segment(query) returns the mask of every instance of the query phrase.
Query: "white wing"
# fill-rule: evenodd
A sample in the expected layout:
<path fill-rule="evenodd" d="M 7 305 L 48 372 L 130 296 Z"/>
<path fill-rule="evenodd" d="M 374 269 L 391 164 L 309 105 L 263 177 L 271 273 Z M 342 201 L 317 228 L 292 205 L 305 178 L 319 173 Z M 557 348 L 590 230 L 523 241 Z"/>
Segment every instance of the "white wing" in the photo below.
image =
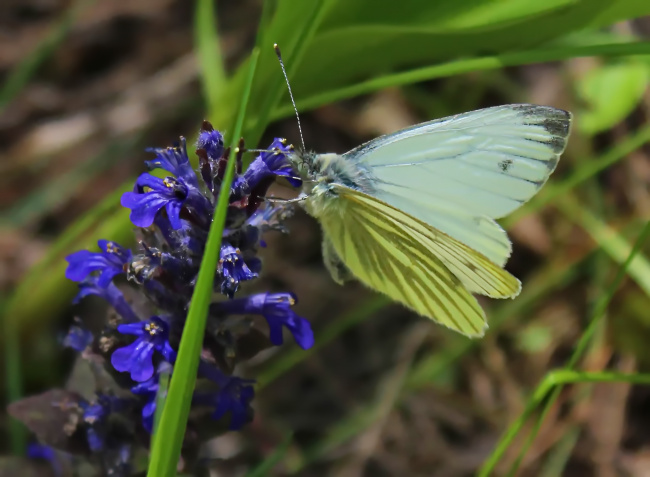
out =
<path fill-rule="evenodd" d="M 565 111 L 548 107 L 524 104 L 488 108 L 424 123 L 371 141 L 345 154 L 344 158 L 367 165 L 375 179 L 375 190 L 369 193 L 448 234 L 483 254 L 496 264 L 503 265 L 511 253 L 511 245 L 504 231 L 493 219 L 503 217 L 519 207 L 536 193 L 554 170 L 565 147 L 570 130 L 571 114 Z"/>

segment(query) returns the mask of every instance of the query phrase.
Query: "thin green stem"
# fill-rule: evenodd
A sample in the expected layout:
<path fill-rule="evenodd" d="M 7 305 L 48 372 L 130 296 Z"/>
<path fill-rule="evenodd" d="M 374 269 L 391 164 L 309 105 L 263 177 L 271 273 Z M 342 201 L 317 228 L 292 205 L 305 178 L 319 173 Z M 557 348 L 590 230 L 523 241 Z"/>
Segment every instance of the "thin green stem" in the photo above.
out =
<path fill-rule="evenodd" d="M 147 475 L 151 477 L 174 477 L 179 459 L 196 380 L 208 311 L 211 302 L 214 274 L 218 260 L 229 201 L 230 189 L 234 177 L 235 163 L 233 157 L 236 153 L 255 73 L 259 52 L 256 48 L 252 53 L 250 67 L 233 134 L 232 153 L 228 160 L 225 175 L 222 183 L 204 253 L 180 343 L 177 359 L 170 383 L 167 399 L 161 415 L 158 433 L 153 437 L 151 459 Z"/>

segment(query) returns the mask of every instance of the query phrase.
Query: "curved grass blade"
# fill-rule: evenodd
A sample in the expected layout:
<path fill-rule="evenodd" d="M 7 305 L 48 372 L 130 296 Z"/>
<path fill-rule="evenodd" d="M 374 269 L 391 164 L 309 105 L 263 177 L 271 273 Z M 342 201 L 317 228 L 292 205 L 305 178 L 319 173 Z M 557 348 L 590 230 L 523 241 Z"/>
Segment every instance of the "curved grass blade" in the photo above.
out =
<path fill-rule="evenodd" d="M 161 414 L 158 431 L 153 437 L 151 458 L 147 476 L 152 477 L 174 477 L 179 459 L 195 384 L 209 306 L 211 301 L 215 268 L 216 270 L 228 205 L 230 188 L 234 175 L 235 162 L 231 154 L 228 160 L 225 176 L 222 184 L 206 245 L 204 257 L 201 264 L 179 347 L 178 356 L 170 382 L 167 398 Z M 255 49 L 252 53 L 249 73 L 240 106 L 237 120 L 233 133 L 233 145 L 231 150 L 235 153 L 241 132 L 248 101 L 252 87 L 259 50 Z"/>
<path fill-rule="evenodd" d="M 566 46 L 520 52 L 477 58 L 458 60 L 399 73 L 386 75 L 345 87 L 317 94 L 309 98 L 297 101 L 297 108 L 302 112 L 314 109 L 323 105 L 357 96 L 366 94 L 389 87 L 402 86 L 418 82 L 441 78 L 477 71 L 497 69 L 504 67 L 563 60 L 570 58 L 598 56 L 605 57 L 614 57 L 650 54 L 650 42 L 636 42 L 632 43 L 617 43 L 601 45 L 577 46 Z M 272 121 L 293 115 L 293 109 L 289 103 L 276 109 L 270 117 Z"/>
<path fill-rule="evenodd" d="M 560 371 L 571 373 L 578 373 L 572 370 L 583 355 L 605 313 L 606 309 L 627 272 L 627 269 L 650 235 L 650 220 L 640 234 L 627 258 L 620 268 L 613 282 L 596 305 L 590 322 L 586 330 L 581 337 L 565 369 Z M 486 477 L 491 474 L 498 463 L 523 427 L 525 423 L 535 410 L 540 402 L 539 395 L 548 384 L 547 379 L 556 379 L 556 371 L 549 374 L 530 398 L 524 410 L 518 419 L 510 425 L 498 443 L 495 449 L 479 471 L 479 477 Z M 520 456 L 511 469 L 511 475 L 518 468 L 521 458 L 525 454 L 539 430 L 543 421 L 558 397 L 563 383 L 559 381 L 546 403 L 534 427 L 521 451 Z M 546 397 L 546 391 L 542 395 Z"/>
<path fill-rule="evenodd" d="M 630 254 L 632 248 L 622 236 L 600 220 L 586 207 L 582 205 L 571 195 L 567 195 L 556 202 L 556 206 L 575 223 L 585 230 L 598 245 L 603 250 L 616 262 L 620 264 L 626 261 Z M 650 298 L 650 262 L 641 252 L 637 252 L 635 257 L 627 267 L 627 273 L 645 293 Z"/>

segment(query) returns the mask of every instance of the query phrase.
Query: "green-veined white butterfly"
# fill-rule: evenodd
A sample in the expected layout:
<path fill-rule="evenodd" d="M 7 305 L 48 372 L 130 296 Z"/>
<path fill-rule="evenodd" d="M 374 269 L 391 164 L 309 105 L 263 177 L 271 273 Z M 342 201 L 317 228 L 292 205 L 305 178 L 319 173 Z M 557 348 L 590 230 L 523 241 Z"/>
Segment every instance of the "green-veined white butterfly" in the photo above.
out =
<path fill-rule="evenodd" d="M 521 282 L 502 268 L 511 254 L 511 244 L 505 232 L 494 219 L 501 218 L 518 208 L 538 191 L 554 170 L 565 147 L 570 130 L 571 116 L 567 111 L 542 106 L 519 104 L 488 108 L 424 123 L 370 141 L 342 155 L 332 154 L 294 153 L 290 158 L 305 180 L 301 201 L 309 214 L 319 220 L 324 233 L 323 250 L 326 265 L 335 280 L 341 283 L 352 275 L 365 284 L 433 320 L 468 336 L 481 337 L 487 327 L 485 313 L 471 293 L 497 298 L 511 298 L 520 294 Z"/>
<path fill-rule="evenodd" d="M 506 233 L 495 220 L 517 209 L 539 190 L 554 170 L 565 147 L 570 132 L 571 114 L 564 110 L 528 104 L 513 104 L 483 109 L 420 124 L 370 141 L 342 155 L 295 152 L 289 158 L 305 180 L 300 200 L 309 214 L 318 219 L 322 227 L 324 261 L 334 280 L 341 283 L 353 276 L 371 288 L 381 292 L 420 314 L 470 337 L 482 337 L 487 326 L 485 314 L 472 293 L 497 298 L 513 298 L 519 294 L 522 283 L 503 268 L 511 253 L 512 245 Z M 274 45 L 286 80 L 286 75 L 278 47 Z M 287 79 L 291 101 L 295 105 Z"/>

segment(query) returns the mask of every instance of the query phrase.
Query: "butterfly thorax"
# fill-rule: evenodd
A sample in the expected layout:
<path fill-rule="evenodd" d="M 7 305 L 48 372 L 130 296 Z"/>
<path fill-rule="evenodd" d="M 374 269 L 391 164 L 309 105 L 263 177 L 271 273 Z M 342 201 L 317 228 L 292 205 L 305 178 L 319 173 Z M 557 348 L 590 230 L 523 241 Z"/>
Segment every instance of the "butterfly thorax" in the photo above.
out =
<path fill-rule="evenodd" d="M 319 217 L 333 213 L 342 213 L 345 205 L 336 200 L 337 196 L 336 187 L 341 186 L 359 190 L 370 195 L 374 190 L 372 174 L 366 166 L 358 161 L 350 159 L 343 155 L 333 153 L 321 154 L 310 152 L 296 152 L 289 158 L 302 177 L 303 181 L 302 194 L 306 196 L 305 203 L 306 210 L 314 217 Z"/>

